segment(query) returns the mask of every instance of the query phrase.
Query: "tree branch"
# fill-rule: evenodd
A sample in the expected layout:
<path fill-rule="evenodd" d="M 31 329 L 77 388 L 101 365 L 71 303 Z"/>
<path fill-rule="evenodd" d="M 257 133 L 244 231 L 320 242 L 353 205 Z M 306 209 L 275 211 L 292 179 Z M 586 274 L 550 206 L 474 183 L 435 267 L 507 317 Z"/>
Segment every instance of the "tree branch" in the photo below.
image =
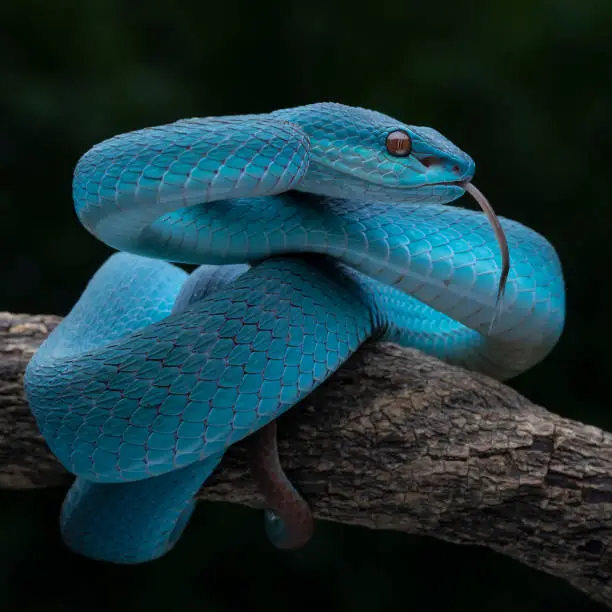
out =
<path fill-rule="evenodd" d="M 560 417 L 532 403 L 509 388 L 486 377 L 452 367 L 420 353 L 387 344 L 367 344 L 339 372 L 300 405 L 279 420 L 279 449 L 286 472 L 312 505 L 316 517 L 333 521 L 432 536 L 456 543 L 486 546 L 563 579 L 612 608 L 612 434 Z M 22 375 L 30 356 L 61 318 L 0 313 L 0 487 L 16 489 L 69 484 L 72 477 L 56 462 L 36 430 L 22 391 Z M 200 493 L 201 499 L 229 501 L 259 508 L 262 503 L 249 477 L 241 443 L 229 450 L 222 464 Z"/>

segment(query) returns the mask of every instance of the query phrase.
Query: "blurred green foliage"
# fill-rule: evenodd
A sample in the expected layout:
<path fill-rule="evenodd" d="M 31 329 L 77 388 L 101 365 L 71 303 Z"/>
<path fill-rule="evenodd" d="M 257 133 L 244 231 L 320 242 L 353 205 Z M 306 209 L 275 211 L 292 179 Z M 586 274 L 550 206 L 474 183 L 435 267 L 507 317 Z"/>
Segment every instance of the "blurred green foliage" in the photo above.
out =
<path fill-rule="evenodd" d="M 605 382 L 612 369 L 609 324 L 609 248 L 612 129 L 612 4 L 609 0 L 546 0 L 409 2 L 405 0 L 301 2 L 226 0 L 219 2 L 90 0 L 86 2 L 19 0 L 0 7 L 2 74 L 0 157 L 4 178 L 0 186 L 3 278 L 0 309 L 65 314 L 109 251 L 78 224 L 71 204 L 71 174 L 78 157 L 94 143 L 117 133 L 190 116 L 259 112 L 327 99 L 377 109 L 410 123 L 434 126 L 477 159 L 476 184 L 489 196 L 498 213 L 519 220 L 546 235 L 558 249 L 567 279 L 568 315 L 565 335 L 549 359 L 512 383 L 521 393 L 561 414 L 612 430 Z M 565 611 L 601 610 L 565 584 L 486 550 L 462 548 L 434 540 L 321 523 L 311 545 L 292 555 L 271 550 L 264 538 L 260 514 L 241 508 L 201 503 L 188 532 L 174 552 L 158 562 L 136 568 L 110 567 L 74 557 L 62 547 L 57 531 L 57 517 L 64 490 L 16 493 L 0 491 L 0 597 L 2 611 L 60 611 L 194 608 L 214 612 L 241 607 L 274 610 L 302 610 L 324 605 L 340 610 Z"/>

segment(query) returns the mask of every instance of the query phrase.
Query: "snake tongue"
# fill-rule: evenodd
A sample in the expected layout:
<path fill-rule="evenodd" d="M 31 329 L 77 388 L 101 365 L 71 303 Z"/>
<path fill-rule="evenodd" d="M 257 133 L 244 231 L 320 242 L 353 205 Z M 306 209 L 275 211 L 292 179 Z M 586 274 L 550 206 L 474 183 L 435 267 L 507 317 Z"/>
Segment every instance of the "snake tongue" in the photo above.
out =
<path fill-rule="evenodd" d="M 471 183 L 467 181 L 459 184 L 465 191 L 475 199 L 487 217 L 494 231 L 502 256 L 502 269 L 498 289 L 495 311 L 489 327 L 489 333 L 491 332 L 497 317 L 500 311 L 510 267 L 510 260 L 508 243 L 503 229 L 495 212 L 485 196 Z"/>

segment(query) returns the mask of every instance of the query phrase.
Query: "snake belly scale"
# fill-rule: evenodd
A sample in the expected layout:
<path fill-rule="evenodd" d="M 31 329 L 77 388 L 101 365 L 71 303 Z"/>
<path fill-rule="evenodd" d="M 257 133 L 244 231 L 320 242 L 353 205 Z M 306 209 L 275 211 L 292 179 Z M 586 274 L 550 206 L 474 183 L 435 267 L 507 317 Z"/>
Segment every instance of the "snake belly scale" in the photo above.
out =
<path fill-rule="evenodd" d="M 189 522 L 197 492 L 232 444 L 250 435 L 252 471 L 268 503 L 267 526 L 272 542 L 287 549 L 304 544 L 313 528 L 307 504 L 286 479 L 277 461 L 274 420 L 332 375 L 366 339 L 373 337 L 417 348 L 446 361 L 502 379 L 513 377 L 544 359 L 561 335 L 565 314 L 565 294 L 561 266 L 553 246 L 540 235 L 513 220 L 501 219 L 512 261 L 500 313 L 495 311 L 501 259 L 493 232 L 482 213 L 452 206 L 474 174 L 473 160 L 434 129 L 407 125 L 379 112 L 332 103 L 319 103 L 260 115 L 196 118 L 121 134 L 95 145 L 77 162 L 73 183 L 74 206 L 81 222 L 92 234 L 116 250 L 93 276 L 75 306 L 34 355 L 26 370 L 25 390 L 39 428 L 51 450 L 76 479 L 63 503 L 60 525 L 67 546 L 84 556 L 119 563 L 139 563 L 157 558 L 171 550 Z M 172 263 L 198 264 L 191 276 Z"/>

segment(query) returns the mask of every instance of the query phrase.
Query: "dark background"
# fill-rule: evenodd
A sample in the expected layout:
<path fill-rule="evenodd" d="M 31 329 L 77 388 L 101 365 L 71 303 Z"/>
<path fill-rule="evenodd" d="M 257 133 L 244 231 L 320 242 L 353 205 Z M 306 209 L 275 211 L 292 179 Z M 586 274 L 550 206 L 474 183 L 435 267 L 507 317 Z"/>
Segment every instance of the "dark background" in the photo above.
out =
<path fill-rule="evenodd" d="M 611 0 L 413 1 L 405 0 L 295 2 L 234 0 L 187 2 L 92 0 L 84 2 L 7 1 L 0 10 L 0 128 L 2 267 L 0 309 L 22 312 L 65 314 L 110 250 L 80 227 L 72 208 L 71 177 L 77 158 L 96 142 L 120 132 L 191 116 L 259 112 L 324 100 L 374 108 L 412 124 L 434 126 L 473 156 L 477 163 L 476 185 L 487 194 L 499 214 L 517 219 L 547 236 L 559 251 L 567 279 L 568 313 L 565 335 L 549 359 L 511 383 L 532 400 L 566 416 L 612 430 L 612 416 L 603 387 L 612 370 L 609 347 L 610 267 L 609 252 L 612 128 L 612 4 Z M 336 610 L 581 611 L 601 610 L 564 583 L 481 548 L 463 548 L 428 539 L 321 523 L 311 544 L 298 553 L 278 553 L 267 544 L 258 512 L 219 504 L 201 504 L 185 536 L 173 552 L 158 562 L 131 568 L 107 566 L 72 556 L 59 542 L 57 519 L 63 489 L 26 492 L 0 491 L 0 610 L 11 612 L 19 610 L 86 611 L 98 605 L 105 609 L 190 609 L 213 612 L 241 607 L 281 611 L 329 606 Z"/>

